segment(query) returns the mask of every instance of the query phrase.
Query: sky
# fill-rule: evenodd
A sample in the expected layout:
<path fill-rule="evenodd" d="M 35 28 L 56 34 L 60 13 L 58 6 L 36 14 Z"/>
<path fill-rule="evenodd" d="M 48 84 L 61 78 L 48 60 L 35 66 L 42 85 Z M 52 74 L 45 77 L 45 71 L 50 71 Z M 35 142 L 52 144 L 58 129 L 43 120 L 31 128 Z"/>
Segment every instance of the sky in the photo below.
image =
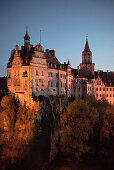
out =
<path fill-rule="evenodd" d="M 0 77 L 7 75 L 7 65 L 10 55 L 12 49 L 14 49 L 16 44 L 18 44 L 20 49 L 24 42 L 24 36 L 26 31 L 26 27 L 28 27 L 28 32 L 30 36 L 30 40 L 31 44 L 36 45 L 40 42 L 40 30 L 42 30 L 41 39 L 41 43 L 44 49 L 54 49 L 57 57 L 61 63 L 67 62 L 69 58 L 72 68 L 76 68 L 82 61 L 82 52 L 84 48 L 86 40 L 86 36 L 88 33 L 88 40 L 90 49 L 92 52 L 93 59 L 93 63 L 95 63 L 95 70 L 114 71 L 114 0 L 0 0 Z"/>

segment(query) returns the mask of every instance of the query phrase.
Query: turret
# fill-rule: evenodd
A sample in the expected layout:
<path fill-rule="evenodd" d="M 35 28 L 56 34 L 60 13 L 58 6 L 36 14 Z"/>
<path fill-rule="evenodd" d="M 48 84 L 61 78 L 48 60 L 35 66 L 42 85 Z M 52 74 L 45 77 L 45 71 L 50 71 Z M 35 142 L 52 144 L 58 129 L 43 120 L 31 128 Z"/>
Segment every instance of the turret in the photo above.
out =
<path fill-rule="evenodd" d="M 28 33 L 28 30 L 26 28 L 26 33 L 24 37 L 24 44 L 25 48 L 29 47 L 30 45 L 30 37 Z"/>

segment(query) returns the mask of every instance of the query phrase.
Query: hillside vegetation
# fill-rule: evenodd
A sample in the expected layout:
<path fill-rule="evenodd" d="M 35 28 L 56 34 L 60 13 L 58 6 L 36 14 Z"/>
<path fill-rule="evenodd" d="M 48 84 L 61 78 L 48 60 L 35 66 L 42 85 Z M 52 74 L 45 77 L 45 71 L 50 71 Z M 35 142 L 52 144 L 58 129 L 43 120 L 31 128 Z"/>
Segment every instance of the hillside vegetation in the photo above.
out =
<path fill-rule="evenodd" d="M 72 160 L 71 164 L 79 170 L 84 168 L 95 169 L 113 169 L 114 155 L 114 107 L 110 105 L 104 100 L 97 101 L 94 97 L 88 95 L 85 99 L 81 99 L 77 101 L 61 96 L 55 97 L 50 95 L 48 98 L 42 97 L 40 99 L 40 112 L 39 109 L 39 103 L 36 103 L 32 109 L 20 105 L 19 102 L 10 96 L 6 96 L 1 99 L 0 114 L 0 165 L 1 169 L 7 170 L 20 169 L 34 170 L 51 169 L 61 168 L 64 164 L 62 160 L 66 159 L 66 166 L 69 159 L 71 163 Z M 39 121 L 35 118 L 39 114 L 43 118 Z M 58 168 L 58 162 L 62 164 Z"/>

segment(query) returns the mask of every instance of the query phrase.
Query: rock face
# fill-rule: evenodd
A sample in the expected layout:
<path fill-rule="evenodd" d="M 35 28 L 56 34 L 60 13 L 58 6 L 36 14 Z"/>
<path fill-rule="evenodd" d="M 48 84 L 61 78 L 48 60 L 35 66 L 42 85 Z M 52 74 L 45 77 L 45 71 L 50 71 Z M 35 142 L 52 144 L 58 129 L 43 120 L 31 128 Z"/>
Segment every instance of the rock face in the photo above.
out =
<path fill-rule="evenodd" d="M 45 120 L 49 122 L 49 126 L 51 127 L 46 127 L 50 129 L 51 130 L 47 132 L 49 133 L 50 132 L 50 161 L 53 160 L 56 155 L 60 149 L 61 133 L 60 135 L 61 125 L 61 117 L 66 106 L 67 106 L 68 102 L 68 97 L 61 96 L 57 97 L 53 96 L 49 96 L 48 98 L 44 97 L 42 97 L 39 103 L 39 109 L 40 107 L 39 114 L 39 118 L 41 117 L 42 119 L 45 118 Z"/>

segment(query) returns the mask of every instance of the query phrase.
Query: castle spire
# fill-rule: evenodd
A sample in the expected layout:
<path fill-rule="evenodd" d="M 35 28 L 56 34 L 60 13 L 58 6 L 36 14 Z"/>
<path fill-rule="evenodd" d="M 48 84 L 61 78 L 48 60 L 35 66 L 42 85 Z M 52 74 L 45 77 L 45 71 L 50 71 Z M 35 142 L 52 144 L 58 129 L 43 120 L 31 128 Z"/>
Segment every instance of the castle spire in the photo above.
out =
<path fill-rule="evenodd" d="M 88 42 L 88 33 L 86 36 L 86 42 L 84 50 L 85 51 L 89 52 L 90 50 Z"/>
<path fill-rule="evenodd" d="M 26 26 L 26 34 L 28 34 L 28 26 Z"/>

